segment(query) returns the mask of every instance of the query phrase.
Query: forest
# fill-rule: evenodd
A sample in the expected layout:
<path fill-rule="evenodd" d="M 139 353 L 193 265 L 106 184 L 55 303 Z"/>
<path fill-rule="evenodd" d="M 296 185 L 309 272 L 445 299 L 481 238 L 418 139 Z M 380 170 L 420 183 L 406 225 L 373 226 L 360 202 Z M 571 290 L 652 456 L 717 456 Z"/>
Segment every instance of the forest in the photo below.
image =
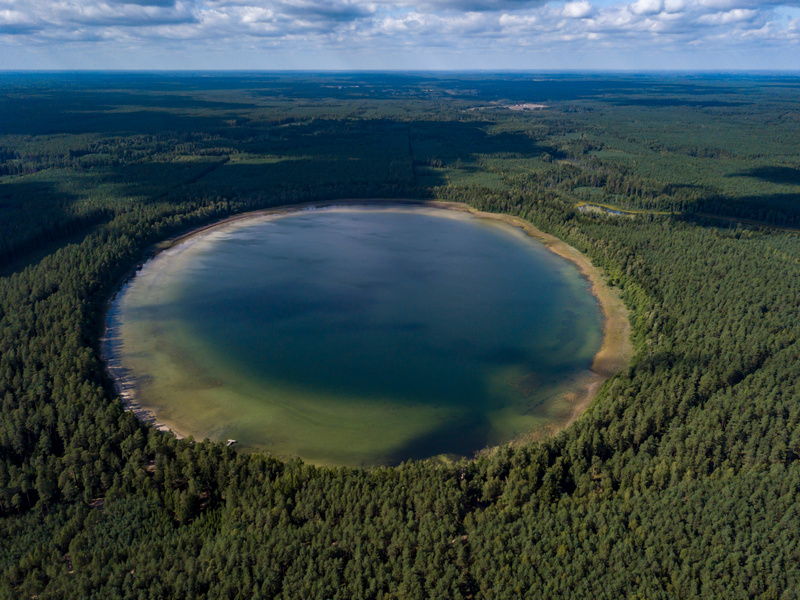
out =
<path fill-rule="evenodd" d="M 800 140 L 800 76 L 724 74 L 30 73 L 0 72 L 0 549 L 0 599 L 245 598 L 727 598 L 794 599 L 800 592 Z M 458 201 L 482 210 L 519 216 L 579 249 L 601 268 L 630 309 L 635 355 L 628 368 L 606 382 L 593 403 L 573 425 L 541 441 L 490 448 L 451 464 L 418 461 L 369 469 L 319 467 L 160 432 L 124 411 L 98 353 L 106 304 L 121 279 L 166 239 L 237 213 L 288 204 L 341 198 L 413 198 Z"/>

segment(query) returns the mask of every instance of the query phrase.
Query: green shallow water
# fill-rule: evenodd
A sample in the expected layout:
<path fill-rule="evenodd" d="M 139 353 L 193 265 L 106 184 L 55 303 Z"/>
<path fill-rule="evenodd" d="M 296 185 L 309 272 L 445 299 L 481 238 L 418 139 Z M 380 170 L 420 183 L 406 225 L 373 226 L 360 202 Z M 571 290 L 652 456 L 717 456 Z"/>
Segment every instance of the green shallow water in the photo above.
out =
<path fill-rule="evenodd" d="M 119 292 L 108 315 L 110 364 L 135 384 L 138 403 L 153 409 L 158 419 L 195 438 L 234 439 L 243 447 L 266 449 L 281 457 L 297 455 L 317 464 L 376 465 L 440 455 L 469 455 L 484 447 L 507 441 L 546 422 L 561 419 L 570 408 L 559 401 L 561 394 L 585 374 L 601 344 L 602 320 L 599 306 L 577 268 L 512 226 L 452 211 L 420 207 L 338 207 L 237 221 L 194 237 L 156 256 Z"/>

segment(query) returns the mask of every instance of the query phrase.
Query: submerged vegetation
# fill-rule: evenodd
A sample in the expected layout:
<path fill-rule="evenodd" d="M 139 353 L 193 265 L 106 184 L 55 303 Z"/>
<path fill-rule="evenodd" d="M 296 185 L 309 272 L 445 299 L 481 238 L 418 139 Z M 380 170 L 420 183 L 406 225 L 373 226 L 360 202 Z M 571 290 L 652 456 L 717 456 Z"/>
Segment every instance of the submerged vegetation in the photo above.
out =
<path fill-rule="evenodd" d="M 316 465 L 378 466 L 434 457 L 453 459 L 539 431 L 563 427 L 600 382 L 626 365 L 622 352 L 605 342 L 602 353 L 617 359 L 617 368 L 601 374 L 590 371 L 594 355 L 601 351 L 603 325 L 601 312 L 580 270 L 509 224 L 468 214 L 463 204 L 357 201 L 337 206 L 304 205 L 246 214 L 193 232 L 147 263 L 113 299 L 104 350 L 124 400 L 180 434 L 220 441 L 235 438 L 238 450 L 265 450 L 279 458 L 299 457 Z"/>
<path fill-rule="evenodd" d="M 432 598 L 605 597 L 654 598 L 792 598 L 800 584 L 800 376 L 800 207 L 800 80 L 794 77 L 628 76 L 221 75 L 7 74 L 0 76 L 0 411 L 0 598 Z M 631 311 L 636 354 L 629 368 L 606 383 L 590 409 L 568 429 L 538 443 L 497 448 L 472 460 L 446 465 L 418 462 L 370 470 L 316 467 L 160 433 L 121 410 L 97 354 L 104 305 L 119 279 L 161 240 L 235 213 L 282 204 L 343 197 L 411 197 L 445 199 L 522 217 L 585 252 L 620 290 Z M 577 210 L 580 203 L 631 210 L 630 218 Z M 544 104 L 536 111 L 510 110 L 518 103 Z"/>

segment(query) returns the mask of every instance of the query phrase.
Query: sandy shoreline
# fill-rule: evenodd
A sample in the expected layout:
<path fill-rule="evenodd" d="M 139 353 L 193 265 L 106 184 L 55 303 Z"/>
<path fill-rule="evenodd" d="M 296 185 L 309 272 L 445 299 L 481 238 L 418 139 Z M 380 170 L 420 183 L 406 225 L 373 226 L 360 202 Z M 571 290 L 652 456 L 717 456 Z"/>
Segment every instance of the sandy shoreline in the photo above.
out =
<path fill-rule="evenodd" d="M 118 324 L 114 323 L 113 301 L 144 265 L 163 251 L 206 232 L 240 221 L 270 216 L 288 215 L 297 212 L 333 207 L 390 205 L 431 207 L 467 213 L 478 217 L 500 221 L 522 229 L 529 236 L 540 241 L 551 251 L 577 265 L 581 272 L 591 282 L 591 291 L 600 305 L 604 319 L 602 343 L 589 371 L 563 396 L 570 408 L 569 417 L 536 431 L 525 434 L 509 443 L 522 443 L 537 440 L 563 429 L 578 418 L 590 404 L 605 381 L 628 365 L 633 352 L 630 336 L 630 326 L 628 311 L 617 292 L 606 285 L 601 271 L 583 254 L 551 234 L 544 233 L 523 219 L 508 215 L 482 212 L 462 203 L 405 199 L 344 199 L 278 207 L 239 214 L 195 229 L 155 245 L 143 263 L 131 269 L 120 282 L 106 304 L 104 334 L 100 341 L 100 354 L 125 410 L 130 411 L 141 421 L 152 425 L 162 431 L 170 431 L 179 439 L 185 437 L 174 424 L 158 419 L 154 411 L 138 402 L 136 392 L 136 381 L 125 369 L 113 349 L 113 343 L 117 336 Z"/>
<path fill-rule="evenodd" d="M 118 325 L 113 323 L 114 315 L 112 311 L 113 303 L 117 295 L 135 275 L 138 268 L 126 276 L 109 299 L 106 306 L 104 333 L 100 340 L 100 356 L 113 383 L 115 391 L 119 397 L 124 409 L 134 414 L 138 420 L 151 425 L 160 431 L 171 432 L 178 440 L 186 437 L 179 429 L 172 424 L 158 419 L 153 409 L 142 405 L 138 402 L 136 388 L 137 384 L 135 379 L 121 363 L 121 359 L 113 350 L 114 341 L 119 339 L 117 332 Z"/>
<path fill-rule="evenodd" d="M 633 347 L 630 337 L 631 329 L 628 311 L 617 290 L 608 287 L 604 280 L 602 271 L 590 262 L 588 257 L 555 236 L 545 233 L 521 218 L 508 215 L 483 212 L 461 203 L 430 201 L 426 205 L 465 212 L 484 218 L 505 222 L 521 229 L 528 235 L 540 241 L 551 251 L 577 265 L 582 273 L 591 283 L 591 292 L 599 302 L 604 319 L 602 345 L 594 357 L 589 373 L 578 381 L 573 390 L 563 395 L 571 409 L 569 417 L 562 422 L 555 422 L 544 428 L 523 435 L 510 443 L 523 443 L 538 440 L 564 429 L 578 418 L 594 399 L 603 383 L 628 365 L 633 355 Z"/>

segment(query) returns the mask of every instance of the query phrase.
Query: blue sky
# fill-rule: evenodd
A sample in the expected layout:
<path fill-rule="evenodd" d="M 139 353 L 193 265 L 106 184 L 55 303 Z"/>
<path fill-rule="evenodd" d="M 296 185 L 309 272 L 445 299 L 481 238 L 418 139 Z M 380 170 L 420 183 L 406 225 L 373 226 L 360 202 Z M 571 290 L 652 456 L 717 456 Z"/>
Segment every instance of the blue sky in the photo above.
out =
<path fill-rule="evenodd" d="M 800 0 L 632 0 L 574 0 L 567 2 L 530 0 L 167 0 L 0 0 L 0 69 L 393 69 L 511 69 L 714 70 L 737 69 L 800 70 Z"/>

